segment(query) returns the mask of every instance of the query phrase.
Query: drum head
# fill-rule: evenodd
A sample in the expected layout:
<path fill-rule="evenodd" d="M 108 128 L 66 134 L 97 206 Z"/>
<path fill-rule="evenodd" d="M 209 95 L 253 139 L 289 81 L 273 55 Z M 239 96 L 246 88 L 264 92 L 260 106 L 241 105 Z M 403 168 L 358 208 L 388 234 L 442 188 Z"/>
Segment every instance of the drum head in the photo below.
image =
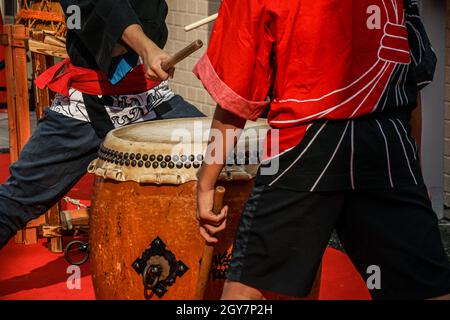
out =
<path fill-rule="evenodd" d="M 215 136 L 210 130 L 212 118 L 190 118 L 147 122 L 128 126 L 111 131 L 106 138 L 99 152 L 99 158 L 92 162 L 89 168 L 90 172 L 102 177 L 119 181 L 134 181 L 140 183 L 169 184 L 181 184 L 198 179 L 196 175 L 205 157 L 206 148 L 210 135 Z M 229 156 L 226 169 L 222 172 L 221 179 L 232 180 L 240 179 L 245 180 L 252 179 L 256 174 L 268 126 L 265 120 L 254 122 L 249 122 L 240 138 L 234 154 Z"/>

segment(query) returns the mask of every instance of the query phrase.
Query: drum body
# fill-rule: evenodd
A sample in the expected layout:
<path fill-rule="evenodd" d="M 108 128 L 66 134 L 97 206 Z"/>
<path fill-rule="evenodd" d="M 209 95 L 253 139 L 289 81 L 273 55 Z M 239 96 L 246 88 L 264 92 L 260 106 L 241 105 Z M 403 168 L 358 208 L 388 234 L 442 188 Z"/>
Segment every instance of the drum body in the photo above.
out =
<path fill-rule="evenodd" d="M 90 248 L 91 270 L 96 297 L 100 299 L 194 299 L 205 242 L 200 236 L 196 216 L 196 176 L 209 134 L 204 131 L 210 128 L 211 119 L 196 119 L 153 122 L 131 126 L 113 131 L 107 137 L 100 152 L 100 158 L 91 164 L 90 171 L 96 174 L 92 207 L 90 214 Z M 222 175 L 222 179 L 218 184 L 226 188 L 224 203 L 229 206 L 228 228 L 219 236 L 220 242 L 216 246 L 205 299 L 216 299 L 220 298 L 227 268 L 230 261 L 232 245 L 243 207 L 253 186 L 253 179 L 259 165 L 250 163 L 248 151 L 243 165 L 228 165 Z M 168 136 L 179 126 L 186 132 L 202 131 L 202 138 L 190 143 L 189 152 L 178 144 L 178 149 Z M 267 128 L 265 122 L 250 124 L 251 129 L 259 130 L 256 139 L 258 145 L 262 146 Z M 194 122 L 202 124 L 203 128 L 194 130 Z M 196 154 L 192 147 L 197 148 Z M 248 138 L 245 143 L 248 148 Z"/>
<path fill-rule="evenodd" d="M 91 268 L 96 297 L 100 299 L 143 299 L 152 295 L 144 292 L 143 277 L 132 268 L 132 264 L 149 246 L 154 239 L 160 238 L 171 252 L 189 268 L 183 276 L 177 279 L 173 286 L 169 287 L 163 299 L 194 299 L 198 277 L 198 273 L 204 246 L 204 242 L 199 234 L 198 223 L 195 218 L 196 198 L 196 182 L 191 182 L 178 186 L 142 186 L 134 182 L 117 183 L 96 177 L 95 186 L 95 202 L 91 213 L 90 228 Z M 241 184 L 233 182 L 222 184 L 226 189 L 225 203 L 230 206 L 229 228 L 220 236 L 220 243 L 215 248 L 214 259 L 205 299 L 219 299 L 222 288 L 234 236 L 241 211 L 252 186 L 252 181 Z"/>

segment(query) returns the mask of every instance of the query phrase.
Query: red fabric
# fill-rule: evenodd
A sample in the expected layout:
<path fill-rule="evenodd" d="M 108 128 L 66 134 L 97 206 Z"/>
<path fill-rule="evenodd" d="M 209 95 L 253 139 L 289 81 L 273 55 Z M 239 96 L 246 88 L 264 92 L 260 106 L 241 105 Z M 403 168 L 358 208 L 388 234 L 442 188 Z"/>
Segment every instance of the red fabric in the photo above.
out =
<path fill-rule="evenodd" d="M 357 117 L 373 112 L 378 104 L 397 65 L 411 63 L 410 50 L 408 42 L 403 0 L 397 0 L 287 1 L 253 0 L 249 1 L 223 0 L 206 55 L 193 70 L 220 106 L 246 119 L 252 119 L 259 111 L 259 104 L 236 104 L 236 95 L 247 101 L 264 102 L 273 81 L 274 89 L 269 121 L 272 127 L 280 129 L 280 152 L 294 146 L 302 139 L 306 129 L 299 129 L 315 119 L 345 119 Z M 217 94 L 231 89 L 235 96 Z"/>
<path fill-rule="evenodd" d="M 205 55 L 200 60 L 195 67 L 194 72 L 198 77 L 203 77 L 209 80 L 203 84 L 215 101 L 227 101 L 229 104 L 229 109 L 247 119 L 255 121 L 264 109 L 269 103 L 269 101 L 250 101 L 239 95 L 226 85 L 219 77 L 215 71 L 207 55 Z"/>
<path fill-rule="evenodd" d="M 81 267 L 80 289 L 68 289 L 67 284 L 68 277 L 67 270 L 69 265 L 65 260 L 62 254 L 55 254 L 50 252 L 46 247 L 46 240 L 42 239 L 36 245 L 26 245 L 16 244 L 12 241 L 4 248 L 0 252 L 0 259 L 2 267 L 0 270 L 0 300 L 95 300 L 95 296 L 92 281 L 89 270 L 89 262 Z M 65 238 L 65 244 L 73 239 L 69 238 Z"/>
<path fill-rule="evenodd" d="M 113 85 L 108 81 L 107 77 L 103 72 L 75 66 L 71 64 L 69 58 L 50 68 L 40 75 L 35 81 L 36 86 L 41 89 L 48 88 L 53 91 L 68 96 L 70 87 L 83 93 L 95 95 L 113 95 L 136 94 L 147 91 L 161 83 L 159 81 L 146 80 L 143 64 L 134 68 L 122 81 L 115 85 Z"/>
<path fill-rule="evenodd" d="M 0 259 L 2 268 L 0 268 L 0 300 L 15 300 L 20 299 L 39 300 L 43 299 L 70 300 L 78 299 L 87 300 L 91 300 L 95 299 L 94 292 L 89 270 L 89 262 L 81 267 L 81 288 L 73 290 L 68 289 L 66 283 L 68 275 L 66 272 L 69 265 L 65 260 L 62 254 L 55 254 L 50 252 L 46 247 L 46 239 L 41 239 L 37 245 L 23 245 L 15 244 L 13 240 L 4 248 L 0 252 Z M 78 199 L 84 204 L 89 205 L 92 191 L 93 181 L 93 176 L 88 174 L 69 192 L 68 196 L 74 199 Z M 9 177 L 9 167 L 10 161 L 9 154 L 0 154 L 0 183 L 3 183 Z M 74 205 L 63 201 L 63 210 L 77 209 Z M 66 244 L 73 239 L 67 237 L 64 239 Z"/>

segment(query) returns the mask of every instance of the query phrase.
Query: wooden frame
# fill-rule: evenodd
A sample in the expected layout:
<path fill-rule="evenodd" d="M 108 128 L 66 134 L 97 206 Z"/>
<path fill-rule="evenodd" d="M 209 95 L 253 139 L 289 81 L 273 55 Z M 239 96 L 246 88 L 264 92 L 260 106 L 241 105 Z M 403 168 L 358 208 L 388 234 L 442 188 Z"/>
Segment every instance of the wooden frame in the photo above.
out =
<path fill-rule="evenodd" d="M 33 76 L 32 79 L 36 79 L 39 75 L 45 71 L 54 64 L 54 57 L 50 55 L 47 55 L 45 51 L 41 52 L 37 50 L 31 50 L 31 59 Z M 48 89 L 40 90 L 34 86 L 35 92 L 35 110 L 37 119 L 42 118 L 45 108 L 50 105 L 52 98 Z M 52 225 L 61 223 L 60 216 L 60 204 L 58 203 L 45 214 L 45 224 L 50 224 Z M 63 251 L 62 237 L 50 237 L 48 240 L 48 246 L 50 251 L 55 253 Z M 43 31 L 30 31 L 30 39 L 28 42 L 28 47 L 30 47 L 30 43 L 36 43 L 43 42 L 45 38 L 45 35 Z"/>
<path fill-rule="evenodd" d="M 31 52 L 31 60 L 34 79 L 54 64 L 54 57 L 67 58 L 66 48 L 52 44 L 45 43 L 46 37 L 44 31 L 31 31 L 23 25 L 4 25 L 4 33 L 0 38 L 1 44 L 5 46 L 5 63 L 7 88 L 8 118 L 10 145 L 10 163 L 17 161 L 20 153 L 30 136 L 30 124 L 29 101 L 27 69 L 27 49 Z M 59 225 L 61 221 L 59 203 L 43 216 L 30 222 L 25 229 L 18 232 L 15 238 L 15 243 L 32 244 L 38 243 L 38 229 L 43 225 Z M 47 89 L 43 90 L 35 88 L 36 115 L 39 120 L 43 115 L 44 108 L 49 106 L 52 98 L 51 94 Z M 62 252 L 62 237 L 49 237 L 48 242 L 49 250 L 53 252 Z"/>
<path fill-rule="evenodd" d="M 4 31 L 6 36 L 2 39 L 5 45 L 4 53 L 5 57 L 6 86 L 7 90 L 8 118 L 10 149 L 10 161 L 12 163 L 18 160 L 20 152 L 29 138 L 30 134 L 30 121 L 27 76 L 26 43 L 28 31 L 23 25 L 4 25 Z M 18 232 L 15 238 L 16 243 L 32 244 L 37 242 L 37 228 L 27 228 Z"/>
<path fill-rule="evenodd" d="M 11 163 L 17 161 L 21 150 L 30 137 L 30 121 L 27 76 L 26 40 L 28 39 L 28 30 L 22 25 L 5 25 L 4 29 L 7 39 L 7 43 L 5 47 L 5 63 L 7 90 L 8 117 L 10 144 L 10 157 Z"/>

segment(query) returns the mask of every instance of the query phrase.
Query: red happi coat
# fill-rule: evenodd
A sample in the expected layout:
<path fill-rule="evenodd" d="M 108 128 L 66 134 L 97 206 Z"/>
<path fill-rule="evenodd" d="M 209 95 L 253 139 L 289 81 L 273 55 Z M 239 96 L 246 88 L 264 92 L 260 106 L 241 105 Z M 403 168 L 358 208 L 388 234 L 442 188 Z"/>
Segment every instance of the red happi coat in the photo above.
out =
<path fill-rule="evenodd" d="M 194 71 L 211 95 L 221 107 L 247 119 L 256 120 L 268 103 L 267 94 L 273 85 L 273 93 L 268 122 L 274 128 L 280 129 L 280 152 L 296 146 L 304 135 L 309 122 L 319 119 L 348 119 L 362 116 L 375 111 L 385 91 L 396 66 L 411 63 L 403 0 L 248 0 L 224 0 L 211 36 L 209 49 L 196 66 Z"/>

